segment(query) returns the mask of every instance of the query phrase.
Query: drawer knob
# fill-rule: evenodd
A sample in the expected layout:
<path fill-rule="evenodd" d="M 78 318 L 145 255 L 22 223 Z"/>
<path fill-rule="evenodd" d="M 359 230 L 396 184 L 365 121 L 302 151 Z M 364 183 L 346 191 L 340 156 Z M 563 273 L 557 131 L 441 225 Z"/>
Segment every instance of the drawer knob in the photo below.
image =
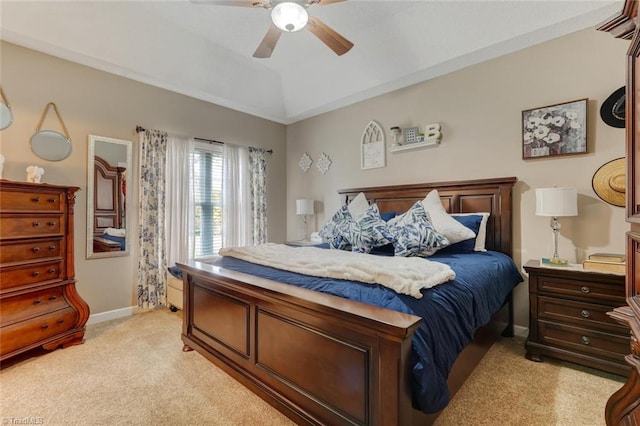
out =
<path fill-rule="evenodd" d="M 33 271 L 32 274 L 32 276 L 36 277 L 39 276 L 40 272 L 39 274 L 39 271 Z"/>
<path fill-rule="evenodd" d="M 48 324 L 44 324 L 40 327 L 43 329 L 47 329 L 49 326 Z"/>
<path fill-rule="evenodd" d="M 56 225 L 57 224 L 53 221 L 51 221 L 47 223 L 48 225 L 52 227 Z"/>
<path fill-rule="evenodd" d="M 58 299 L 57 298 L 57 296 L 56 295 L 52 295 L 47 299 L 51 301 Z"/>
<path fill-rule="evenodd" d="M 582 286 L 581 288 L 581 292 L 586 294 L 590 292 L 590 288 L 586 286 Z"/>
<path fill-rule="evenodd" d="M 40 226 L 40 222 L 33 222 L 32 225 L 34 227 L 38 227 Z"/>
<path fill-rule="evenodd" d="M 40 202 L 40 198 L 39 197 L 35 197 L 30 200 L 35 203 L 39 203 Z"/>
<path fill-rule="evenodd" d="M 52 204 L 55 203 L 56 199 L 54 198 L 49 198 L 47 201 Z"/>
<path fill-rule="evenodd" d="M 41 304 L 42 301 L 40 299 L 36 299 L 34 302 L 34 305 L 37 305 Z"/>
<path fill-rule="evenodd" d="M 40 251 L 40 248 L 38 247 L 33 247 L 32 250 L 35 254 L 36 253 Z"/>
<path fill-rule="evenodd" d="M 47 271 L 51 274 L 56 272 L 56 269 L 54 268 L 51 268 Z"/>
<path fill-rule="evenodd" d="M 57 322 L 57 324 L 61 324 L 64 323 L 64 319 L 58 319 Z"/>
<path fill-rule="evenodd" d="M 51 245 L 48 247 L 49 251 L 54 251 L 56 247 L 54 246 L 56 245 Z"/>
<path fill-rule="evenodd" d="M 590 316 L 590 312 L 587 310 L 582 310 L 581 313 L 582 317 L 585 318 L 589 318 Z"/>
<path fill-rule="evenodd" d="M 589 345 L 590 343 L 590 338 L 586 336 L 582 336 L 582 343 L 586 345 Z"/>

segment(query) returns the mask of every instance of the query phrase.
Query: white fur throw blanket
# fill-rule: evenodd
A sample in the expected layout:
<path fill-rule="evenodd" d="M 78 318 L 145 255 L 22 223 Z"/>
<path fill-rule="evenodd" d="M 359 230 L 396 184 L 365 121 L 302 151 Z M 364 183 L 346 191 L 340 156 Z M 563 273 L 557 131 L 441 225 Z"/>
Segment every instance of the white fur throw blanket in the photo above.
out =
<path fill-rule="evenodd" d="M 312 276 L 349 280 L 372 284 L 380 284 L 400 293 L 422 299 L 421 289 L 429 288 L 455 278 L 455 273 L 448 265 L 416 257 L 391 257 L 357 253 L 340 250 L 333 250 L 311 247 L 292 247 L 280 244 L 268 243 L 264 245 L 240 247 L 224 248 L 219 251 L 220 255 L 233 257 L 256 264 Z"/>

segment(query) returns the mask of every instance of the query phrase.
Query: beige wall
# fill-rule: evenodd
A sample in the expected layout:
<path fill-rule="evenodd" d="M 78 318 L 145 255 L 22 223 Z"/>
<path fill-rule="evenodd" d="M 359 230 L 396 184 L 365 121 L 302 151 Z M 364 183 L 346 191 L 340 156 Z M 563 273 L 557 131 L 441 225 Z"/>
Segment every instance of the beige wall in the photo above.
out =
<path fill-rule="evenodd" d="M 173 133 L 275 149 L 269 161 L 269 238 L 273 241 L 302 238 L 302 220 L 295 216 L 295 198 L 308 197 L 318 200 L 321 211 L 310 222 L 314 231 L 341 203 L 335 190 L 352 187 L 517 175 L 519 181 L 514 192 L 514 258 L 519 265 L 529 259 L 549 255 L 553 249 L 548 220 L 534 215 L 535 201 L 534 188 L 558 185 L 579 188 L 579 217 L 561 219 L 560 254 L 579 262 L 592 251 L 624 251 L 623 235 L 627 228 L 623 209 L 607 205 L 596 196 L 591 187 L 592 175 L 601 164 L 624 155 L 624 131 L 606 126 L 599 117 L 600 103 L 613 91 L 624 84 L 624 55 L 627 44 L 595 30 L 586 30 L 422 83 L 291 125 L 285 126 L 45 55 L 2 41 L 1 83 L 16 115 L 12 126 L 0 132 L 0 151 L 6 158 L 3 178 L 24 181 L 26 165 L 37 164 L 45 168 L 44 183 L 81 186 L 76 202 L 76 270 L 79 291 L 91 306 L 92 314 L 132 306 L 137 247 L 125 258 L 85 260 L 87 135 L 91 134 L 133 141 L 137 162 L 136 124 Z M 587 97 L 589 101 L 589 154 L 524 161 L 521 157 L 521 110 Z M 392 125 L 406 127 L 441 122 L 444 136 L 441 146 L 387 154 L 387 167 L 361 171 L 359 145 L 363 129 L 370 120 L 378 121 L 386 131 Z M 56 102 L 71 134 L 74 150 L 69 158 L 60 162 L 45 162 L 30 152 L 29 140 L 47 102 Z M 328 173 L 322 176 L 314 166 L 305 174 L 298 166 L 299 157 L 307 151 L 315 161 L 325 151 L 334 161 Z M 528 301 L 526 283 L 516 290 L 517 323 L 526 326 Z M 48 116 L 44 126 L 59 131 L 52 114 Z M 136 230 L 137 219 L 134 215 L 131 225 Z"/>
<path fill-rule="evenodd" d="M 138 137 L 135 131 L 136 125 L 163 130 L 176 134 L 213 139 L 236 144 L 257 146 L 275 150 L 268 160 L 268 194 L 269 238 L 273 241 L 283 241 L 285 236 L 286 130 L 283 125 L 238 112 L 46 55 L 2 41 L 0 45 L 2 61 L 0 67 L 1 84 L 14 112 L 15 120 L 9 128 L 0 132 L 0 151 L 5 157 L 3 178 L 20 181 L 25 180 L 25 167 L 35 163 L 46 169 L 42 182 L 80 187 L 75 207 L 75 262 L 79 293 L 89 303 L 92 315 L 135 305 L 134 291 L 137 253 L 134 239 L 130 256 L 105 259 L 86 259 L 86 220 L 87 138 L 89 134 L 134 141 L 134 158 L 137 166 Z M 70 133 L 73 149 L 70 157 L 60 162 L 47 162 L 34 155 L 30 149 L 29 142 L 47 102 L 55 102 Z M 50 110 L 43 128 L 62 131 Z M 131 185 L 132 205 L 137 206 L 136 185 Z M 130 223 L 133 230 L 137 230 L 137 212 Z"/>
<path fill-rule="evenodd" d="M 594 172 L 607 161 L 624 156 L 624 129 L 613 128 L 603 123 L 599 115 L 600 104 L 615 90 L 625 84 L 624 55 L 628 44 L 603 33 L 588 29 L 391 93 L 290 125 L 287 129 L 287 236 L 292 239 L 302 237 L 302 220 L 295 216 L 295 198 L 313 198 L 325 206 L 314 218 L 313 229 L 317 230 L 339 205 L 338 189 L 368 186 L 509 176 L 517 176 L 519 181 L 514 191 L 514 257 L 519 266 L 529 259 L 552 255 L 553 250 L 549 219 L 535 216 L 535 187 L 577 186 L 579 216 L 560 219 L 562 227 L 559 245 L 560 254 L 574 262 L 580 262 L 590 253 L 601 251 L 624 252 L 624 234 L 627 229 L 623 208 L 611 206 L 601 201 L 592 190 L 591 181 Z M 524 161 L 522 157 L 521 110 L 575 100 L 588 97 L 588 154 Z M 387 167 L 361 171 L 359 144 L 363 130 L 370 120 L 375 120 L 387 131 L 392 126 L 409 127 L 438 122 L 443 126 L 443 139 L 440 146 L 387 154 Z M 316 161 L 324 151 L 333 161 L 331 168 L 324 176 L 314 166 L 305 174 L 296 164 L 305 151 Z M 516 289 L 516 320 L 519 325 L 528 326 L 528 288 L 526 283 Z M 387 145 L 392 140 L 387 132 Z"/>

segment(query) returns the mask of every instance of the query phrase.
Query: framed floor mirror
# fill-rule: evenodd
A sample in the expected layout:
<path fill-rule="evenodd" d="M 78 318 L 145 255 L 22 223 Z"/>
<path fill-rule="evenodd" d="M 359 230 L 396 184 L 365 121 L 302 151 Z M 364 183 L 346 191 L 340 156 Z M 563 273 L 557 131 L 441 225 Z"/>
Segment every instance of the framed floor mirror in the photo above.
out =
<path fill-rule="evenodd" d="M 132 158 L 132 141 L 122 140 L 99 136 L 89 135 L 88 140 L 87 185 L 87 259 L 121 256 L 129 255 L 130 245 L 128 218 L 129 199 L 127 188 L 127 176 L 131 176 Z"/>

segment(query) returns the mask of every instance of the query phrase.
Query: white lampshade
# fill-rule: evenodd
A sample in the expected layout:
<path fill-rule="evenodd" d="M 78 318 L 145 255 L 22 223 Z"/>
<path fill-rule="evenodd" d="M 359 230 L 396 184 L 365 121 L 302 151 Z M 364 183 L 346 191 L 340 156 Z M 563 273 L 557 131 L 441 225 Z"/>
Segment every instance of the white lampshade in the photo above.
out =
<path fill-rule="evenodd" d="M 578 214 L 577 209 L 577 189 L 565 187 L 563 188 L 540 188 L 536 189 L 536 215 L 541 216 L 550 216 L 554 217 L 571 216 L 575 216 Z"/>
<path fill-rule="evenodd" d="M 278 4 L 272 9 L 271 18 L 275 26 L 283 31 L 290 32 L 295 32 L 305 27 L 308 21 L 308 14 L 305 8 L 300 4 L 292 2 L 283 2 Z"/>
<path fill-rule="evenodd" d="M 299 215 L 313 215 L 314 213 L 314 200 L 310 199 L 300 199 L 296 200 L 296 214 Z"/>

